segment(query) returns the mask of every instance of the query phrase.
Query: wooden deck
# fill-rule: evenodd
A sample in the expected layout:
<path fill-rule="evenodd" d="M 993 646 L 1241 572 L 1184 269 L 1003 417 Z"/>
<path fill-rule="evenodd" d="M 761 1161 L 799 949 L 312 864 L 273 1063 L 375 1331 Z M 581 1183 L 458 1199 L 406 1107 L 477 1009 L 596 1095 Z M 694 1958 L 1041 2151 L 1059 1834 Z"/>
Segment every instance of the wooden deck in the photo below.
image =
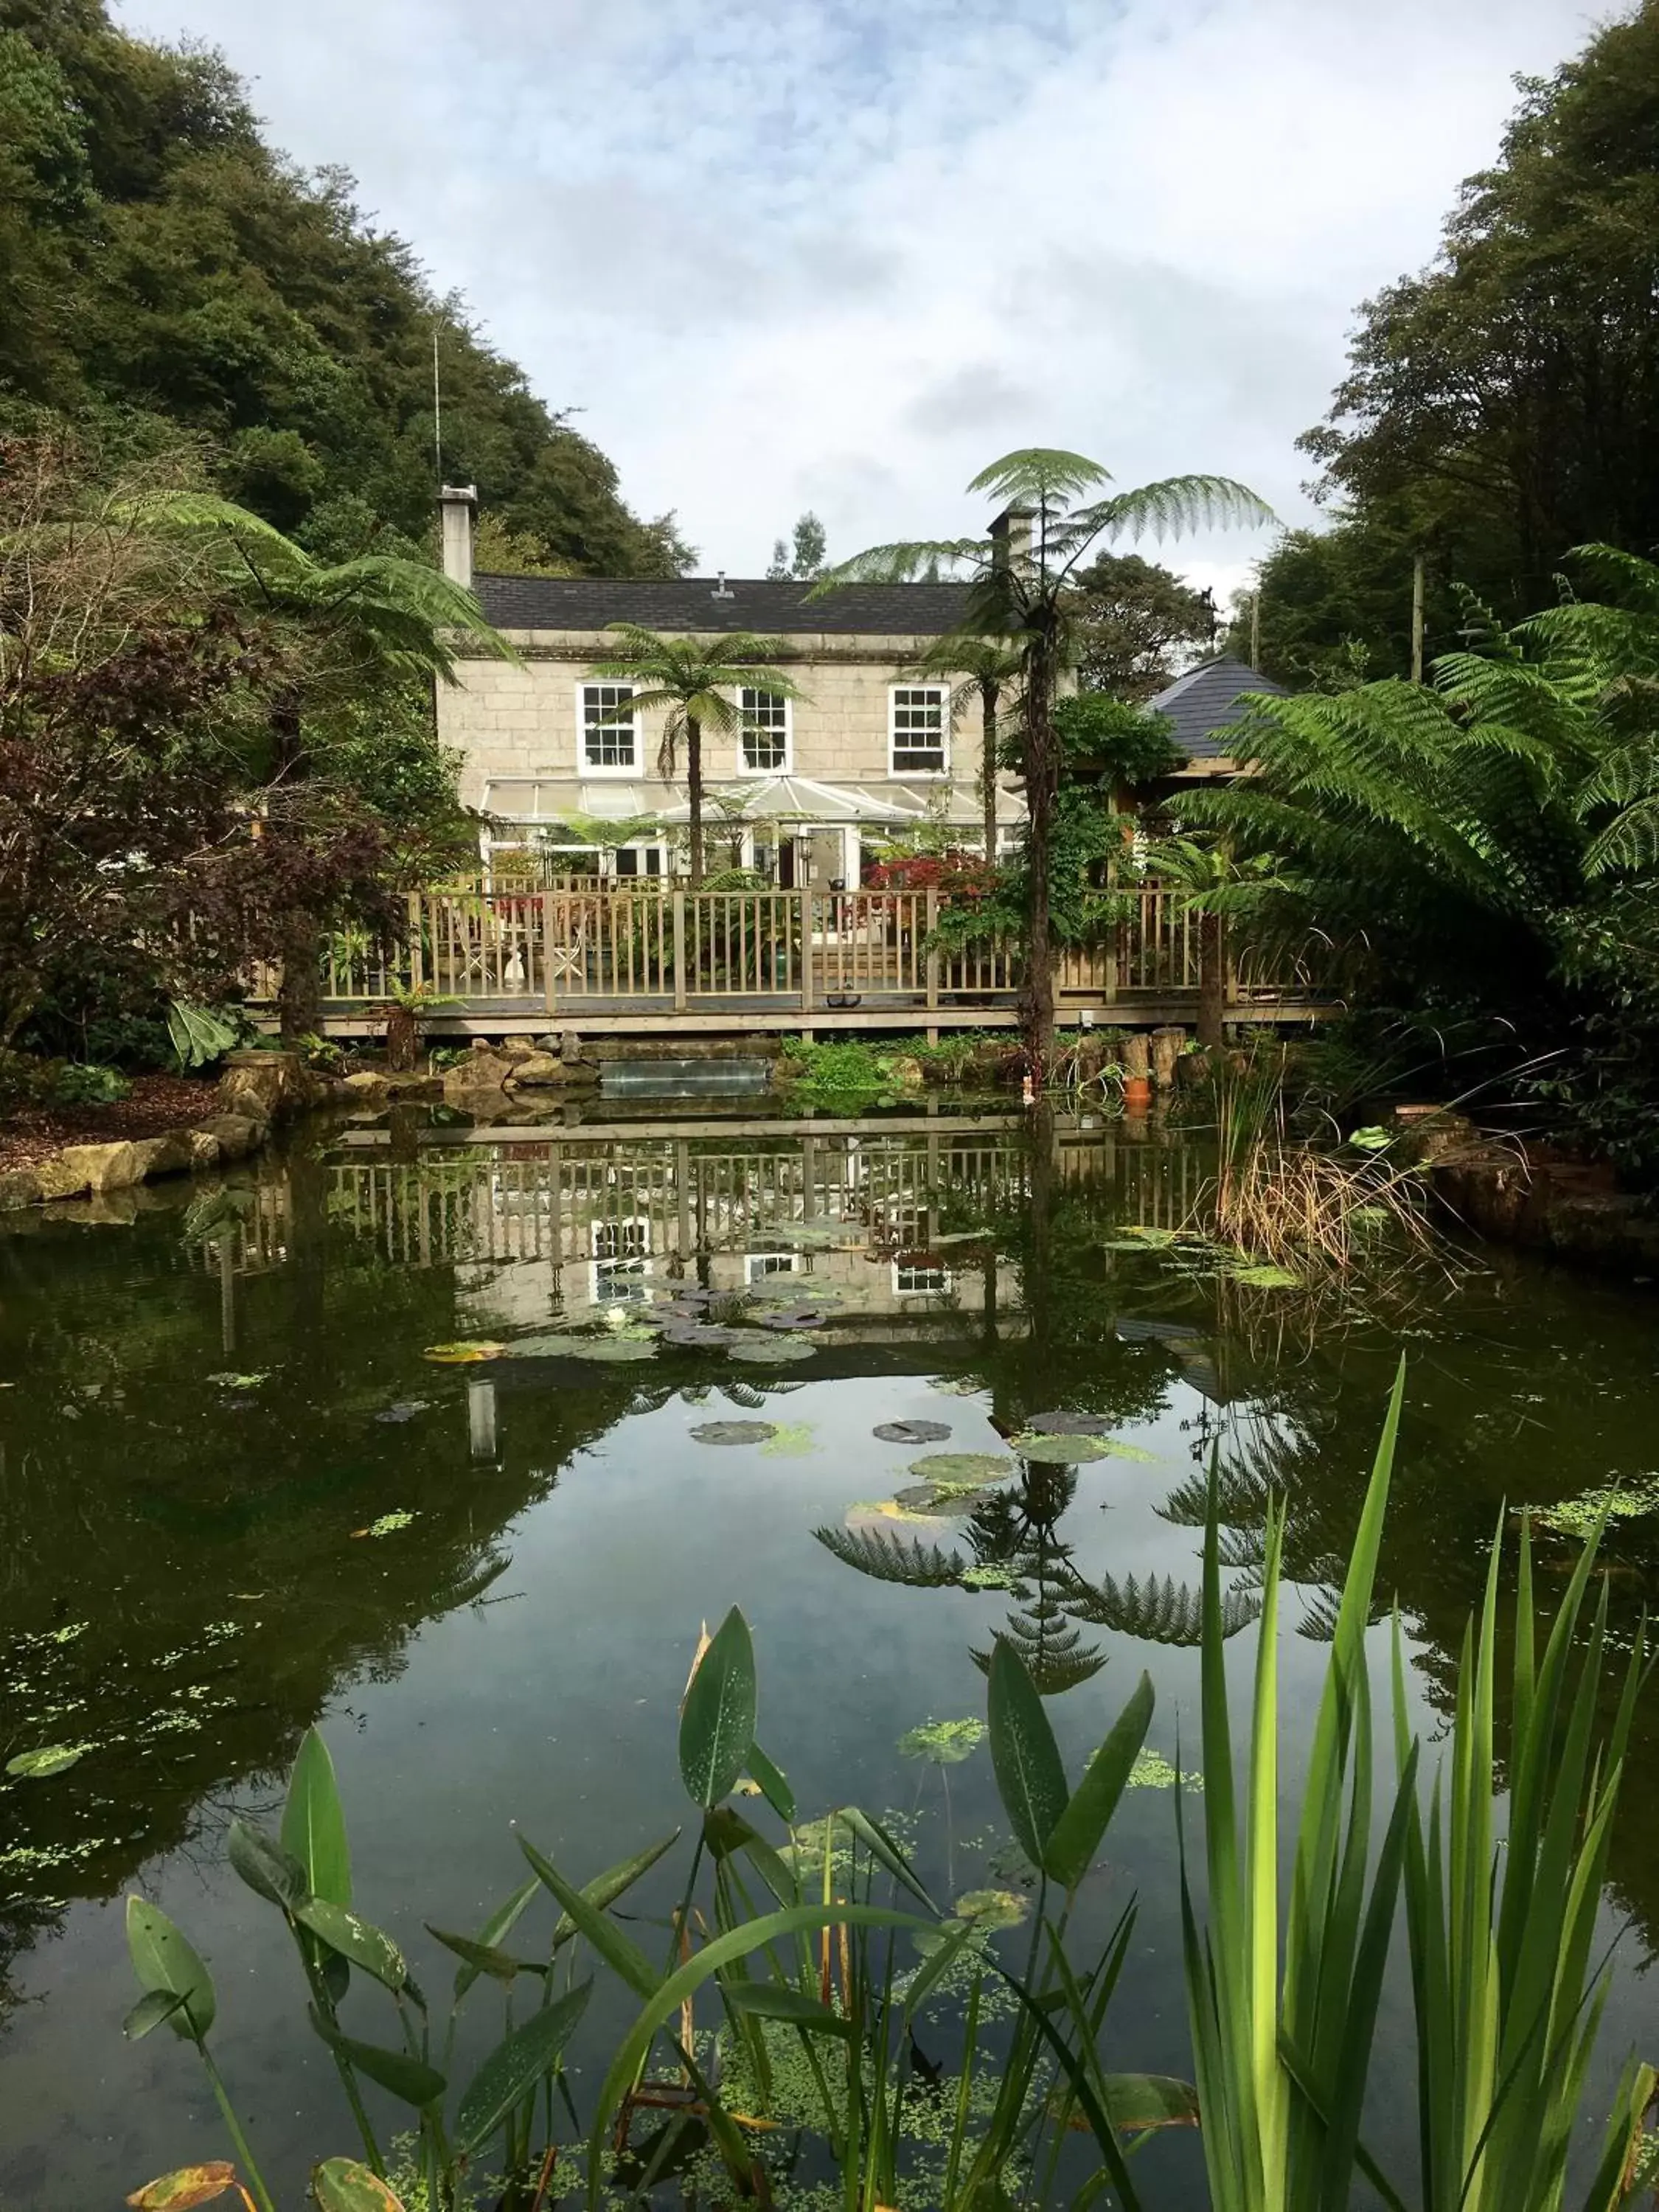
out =
<path fill-rule="evenodd" d="M 433 1038 L 522 1035 L 571 1028 L 592 1036 L 917 1030 L 1014 1028 L 1018 1024 L 1024 958 L 1018 945 L 983 943 L 953 951 L 940 942 L 939 893 L 582 889 L 454 892 L 412 896 L 404 945 L 394 956 L 342 939 L 329 949 L 322 979 L 325 1031 L 339 1037 L 374 1034 L 396 991 L 422 990 L 429 1000 L 422 1026 Z M 1065 952 L 1055 971 L 1060 1022 L 1149 1028 L 1194 1023 L 1200 981 L 1196 927 L 1174 894 L 1152 881 L 1139 887 L 1137 914 L 1099 945 Z M 1242 962 L 1228 974 L 1228 1019 L 1276 1025 L 1317 1020 L 1329 1007 L 1306 976 L 1266 977 Z M 278 976 L 263 969 L 251 979 L 255 1008 L 273 1004 Z"/>

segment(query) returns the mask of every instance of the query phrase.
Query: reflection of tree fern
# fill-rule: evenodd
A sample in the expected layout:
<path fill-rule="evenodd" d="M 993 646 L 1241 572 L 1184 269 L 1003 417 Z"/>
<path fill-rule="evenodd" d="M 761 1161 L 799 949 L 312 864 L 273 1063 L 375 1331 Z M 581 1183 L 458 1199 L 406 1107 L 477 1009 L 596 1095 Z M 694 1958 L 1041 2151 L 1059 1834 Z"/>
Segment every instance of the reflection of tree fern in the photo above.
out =
<path fill-rule="evenodd" d="M 1328 1643 L 1334 1639 L 1341 1599 L 1340 1570 L 1329 1585 L 1319 1588 L 1304 1600 L 1304 1609 L 1297 1632 L 1311 1639 Z M 1379 1600 L 1374 1599 L 1367 1620 L 1372 1626 L 1386 1616 L 1388 1607 Z"/>
<path fill-rule="evenodd" d="M 1040 1695 L 1058 1695 L 1091 1679 L 1106 1665 L 1106 1656 L 1093 1645 L 1085 1645 L 1080 1630 L 1058 1603 L 1040 1596 L 1024 1611 L 1013 1613 L 998 1635 L 1017 1651 Z M 991 1653 L 975 1649 L 969 1654 L 981 1672 L 988 1672 Z"/>
<path fill-rule="evenodd" d="M 1248 1468 L 1222 1468 L 1218 1479 L 1218 1518 L 1222 1524 L 1249 1528 L 1264 1521 L 1274 1486 L 1265 1477 Z M 1209 1475 L 1194 1474 L 1170 1492 L 1162 1504 L 1155 1509 L 1162 1518 L 1176 1525 L 1201 1529 L 1206 1526 L 1208 1509 Z"/>
<path fill-rule="evenodd" d="M 477 1601 L 507 1570 L 513 1563 L 512 1555 L 490 1548 L 469 1566 L 464 1566 L 435 1594 L 431 1610 L 434 1618 Z"/>
<path fill-rule="evenodd" d="M 1075 1577 L 1065 1607 L 1072 1616 L 1133 1637 L 1166 1644 L 1195 1646 L 1201 1641 L 1202 1603 L 1200 1592 L 1164 1577 L 1149 1576 L 1144 1583 L 1132 1573 L 1121 1583 L 1108 1573 L 1097 1584 Z M 1251 1592 L 1234 1590 L 1222 1597 L 1222 1634 L 1229 1638 L 1258 1617 L 1260 1602 Z"/>
<path fill-rule="evenodd" d="M 1266 1534 L 1262 1528 L 1228 1526 L 1218 1530 L 1218 1558 L 1220 1565 L 1231 1569 L 1259 1572 L 1266 1565 Z"/>
<path fill-rule="evenodd" d="M 963 1565 L 959 1555 L 879 1529 L 848 1529 L 821 1527 L 813 1532 L 816 1540 L 845 1564 L 877 1580 L 918 1588 L 953 1586 L 960 1583 Z"/>

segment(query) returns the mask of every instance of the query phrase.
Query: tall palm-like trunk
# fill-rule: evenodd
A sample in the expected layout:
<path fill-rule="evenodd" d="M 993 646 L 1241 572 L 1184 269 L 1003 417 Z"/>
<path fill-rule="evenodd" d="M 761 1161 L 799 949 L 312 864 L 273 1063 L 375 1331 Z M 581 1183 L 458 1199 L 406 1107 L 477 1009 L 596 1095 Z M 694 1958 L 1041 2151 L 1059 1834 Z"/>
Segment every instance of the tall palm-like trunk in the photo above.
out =
<path fill-rule="evenodd" d="M 1059 662 L 1055 639 L 1045 633 L 1033 637 L 1025 667 L 1023 766 L 1027 808 L 1027 971 L 1024 1010 L 1025 1046 L 1033 1082 L 1040 1089 L 1053 1054 L 1054 1031 L 1054 976 L 1050 915 L 1051 833 L 1059 785 L 1058 742 L 1051 714 Z"/>
<path fill-rule="evenodd" d="M 1000 686 L 993 681 L 981 681 L 982 742 L 981 781 L 985 856 L 988 866 L 995 863 L 997 848 L 997 727 Z"/>
<path fill-rule="evenodd" d="M 1199 917 L 1199 989 L 1196 1026 L 1198 1044 L 1205 1048 L 1218 1048 L 1224 1042 L 1226 996 L 1226 935 L 1223 916 L 1212 911 L 1200 911 Z"/>
<path fill-rule="evenodd" d="M 687 769 L 690 886 L 695 890 L 701 888 L 705 872 L 703 815 L 704 794 L 701 723 L 697 717 L 690 714 L 686 717 Z"/>

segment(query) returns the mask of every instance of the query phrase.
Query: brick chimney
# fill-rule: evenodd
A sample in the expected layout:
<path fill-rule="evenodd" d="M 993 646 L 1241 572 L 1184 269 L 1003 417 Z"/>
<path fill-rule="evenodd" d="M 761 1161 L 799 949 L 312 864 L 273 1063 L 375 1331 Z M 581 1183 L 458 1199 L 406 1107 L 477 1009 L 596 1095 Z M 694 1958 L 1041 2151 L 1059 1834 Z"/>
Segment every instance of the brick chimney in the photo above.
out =
<path fill-rule="evenodd" d="M 1012 505 L 994 519 L 989 526 L 994 568 L 1022 571 L 1029 568 L 1032 556 L 1032 523 L 1036 510 Z"/>
<path fill-rule="evenodd" d="M 477 486 L 454 486 L 444 484 L 439 496 L 441 526 L 441 567 L 446 578 L 469 590 L 472 587 L 474 526 L 477 500 Z"/>

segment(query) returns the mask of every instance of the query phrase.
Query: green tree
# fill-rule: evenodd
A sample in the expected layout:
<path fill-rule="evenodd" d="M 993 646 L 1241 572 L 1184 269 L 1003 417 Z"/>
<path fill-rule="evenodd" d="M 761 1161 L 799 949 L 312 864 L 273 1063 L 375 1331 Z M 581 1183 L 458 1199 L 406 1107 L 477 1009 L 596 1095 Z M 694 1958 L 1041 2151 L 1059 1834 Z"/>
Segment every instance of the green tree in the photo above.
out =
<path fill-rule="evenodd" d="M 1659 542 L 1659 291 L 1655 289 L 1653 239 L 1659 231 L 1659 0 L 1644 0 L 1627 18 L 1599 30 L 1581 55 L 1546 79 L 1528 80 L 1495 165 L 1466 182 L 1431 267 L 1389 287 L 1366 305 L 1328 421 L 1302 441 L 1324 468 L 1326 489 L 1363 521 L 1376 519 L 1439 547 L 1442 571 L 1472 586 L 1508 621 L 1548 598 L 1553 574 L 1571 546 L 1595 539 L 1642 553 Z"/>
<path fill-rule="evenodd" d="M 744 726 L 740 704 L 730 694 L 748 687 L 793 701 L 802 696 L 791 678 L 771 663 L 782 641 L 742 633 L 707 640 L 663 635 L 640 625 L 619 622 L 606 626 L 622 641 L 619 652 L 592 667 L 596 678 L 633 684 L 635 711 L 664 711 L 665 720 L 658 766 L 664 781 L 677 776 L 680 748 L 684 747 L 689 811 L 690 878 L 694 890 L 701 886 L 704 873 L 704 782 L 702 739 L 705 728 L 737 738 Z"/>
<path fill-rule="evenodd" d="M 1028 811 L 1024 873 L 1028 974 L 1024 1020 L 1028 1054 L 1038 1081 L 1052 1055 L 1054 1023 L 1052 842 L 1063 757 L 1053 713 L 1062 675 L 1075 659 L 1073 584 L 1081 562 L 1105 540 L 1235 522 L 1258 524 L 1272 520 L 1271 512 L 1255 495 L 1232 479 L 1211 476 L 1176 477 L 1127 492 L 1096 496 L 1110 479 L 1101 465 L 1073 453 L 1037 447 L 1006 454 L 973 479 L 967 490 L 998 501 L 1007 515 L 1001 532 L 982 538 L 903 542 L 872 548 L 830 572 L 819 591 L 848 582 L 910 580 L 946 566 L 965 574 L 971 586 L 963 636 L 1018 640 L 1021 659 L 1021 768 Z"/>
<path fill-rule="evenodd" d="M 217 471 L 218 488 L 331 562 L 370 550 L 418 553 L 429 545 L 436 464 L 432 385 L 435 334 L 442 393 L 442 467 L 452 478 L 476 480 L 486 506 L 545 558 L 592 573 L 673 574 L 691 561 L 670 516 L 644 522 L 625 505 L 610 460 L 529 390 L 521 371 L 484 343 L 454 301 L 437 297 L 408 246 L 364 216 L 344 171 L 302 172 L 264 143 L 241 83 L 218 54 L 150 44 L 115 29 L 100 0 L 3 0 L 0 34 L 0 430 L 35 428 L 41 408 L 57 409 L 102 447 L 110 469 L 197 437 Z"/>
<path fill-rule="evenodd" d="M 987 863 L 994 864 L 997 854 L 997 776 L 1001 757 L 1001 723 L 1003 698 L 1016 690 L 1024 666 L 1018 642 L 990 636 L 966 637 L 957 635 L 936 641 L 917 665 L 919 674 L 959 678 L 951 702 L 952 721 L 966 708 L 976 703 L 981 714 L 980 793 L 981 805 L 981 831 Z"/>
<path fill-rule="evenodd" d="M 1105 554 L 1077 574 L 1073 609 L 1078 673 L 1082 684 L 1132 702 L 1142 702 L 1174 680 L 1182 653 L 1212 645 L 1218 623 L 1212 593 L 1194 589 L 1168 568 L 1138 556 Z"/>
<path fill-rule="evenodd" d="M 816 514 L 809 511 L 798 519 L 793 530 L 792 544 L 781 538 L 775 540 L 766 577 L 772 581 L 816 580 L 823 574 L 827 561 L 827 538 L 823 526 Z"/>
<path fill-rule="evenodd" d="M 192 540 L 208 553 L 222 593 L 293 641 L 285 675 L 272 689 L 258 799 L 268 868 L 282 883 L 280 1024 L 287 1041 L 318 1030 L 320 1013 L 319 939 L 361 892 L 365 869 L 318 870 L 319 800 L 341 854 L 348 851 L 359 805 L 379 800 L 389 829 L 418 830 L 422 840 L 458 819 L 452 779 L 428 732 L 410 747 L 398 706 L 428 698 L 434 681 L 453 682 L 459 645 L 471 656 L 513 657 L 470 593 L 422 562 L 381 554 L 325 564 L 258 517 L 210 494 L 183 490 L 139 505 L 140 514 L 154 527 Z M 376 860 L 387 866 L 398 856 L 383 851 Z"/>

